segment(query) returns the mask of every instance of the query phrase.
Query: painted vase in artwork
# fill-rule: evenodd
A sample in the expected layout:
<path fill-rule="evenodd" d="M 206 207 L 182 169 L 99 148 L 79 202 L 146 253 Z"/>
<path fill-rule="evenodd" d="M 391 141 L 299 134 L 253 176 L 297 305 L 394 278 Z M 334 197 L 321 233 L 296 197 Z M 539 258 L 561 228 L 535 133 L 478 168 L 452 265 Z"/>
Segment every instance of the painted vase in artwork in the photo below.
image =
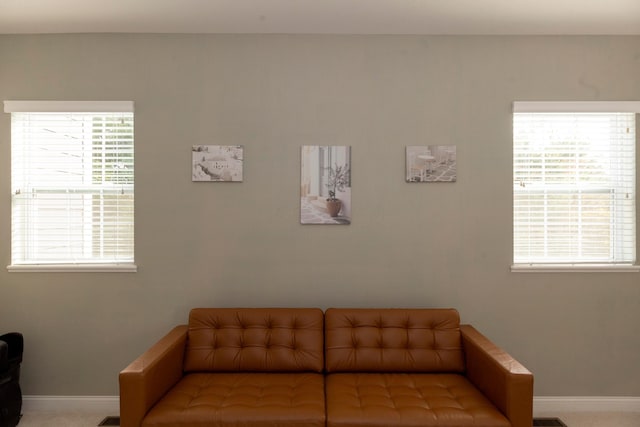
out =
<path fill-rule="evenodd" d="M 341 209 L 342 205 L 341 201 L 339 199 L 331 198 L 326 200 L 326 204 L 327 210 L 330 216 L 333 217 L 337 217 Z"/>

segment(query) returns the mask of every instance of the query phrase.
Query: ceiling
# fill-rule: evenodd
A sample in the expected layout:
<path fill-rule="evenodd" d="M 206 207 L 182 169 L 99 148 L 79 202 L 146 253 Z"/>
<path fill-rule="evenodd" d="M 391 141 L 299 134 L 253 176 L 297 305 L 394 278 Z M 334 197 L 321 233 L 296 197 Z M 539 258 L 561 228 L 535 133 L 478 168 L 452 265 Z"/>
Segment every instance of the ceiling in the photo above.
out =
<path fill-rule="evenodd" d="M 308 34 L 393 34 L 468 35 L 640 35 L 640 0 L 0 0 L 0 34 L 25 33 L 98 33 L 104 32 L 161 33 L 285 33 Z"/>

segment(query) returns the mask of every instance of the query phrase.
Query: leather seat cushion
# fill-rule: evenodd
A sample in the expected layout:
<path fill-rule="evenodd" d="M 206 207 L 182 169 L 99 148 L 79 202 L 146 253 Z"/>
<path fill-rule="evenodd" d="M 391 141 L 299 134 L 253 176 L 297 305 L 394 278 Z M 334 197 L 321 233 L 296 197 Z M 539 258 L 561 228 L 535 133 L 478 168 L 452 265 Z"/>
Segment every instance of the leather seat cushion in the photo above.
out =
<path fill-rule="evenodd" d="M 447 426 L 510 427 L 509 421 L 463 376 L 458 374 L 408 374 L 394 373 L 390 374 L 374 373 L 336 373 L 326 377 L 327 413 L 327 427 L 346 427 L 377 426 L 383 427 L 426 426 Z"/>
<path fill-rule="evenodd" d="M 203 427 L 249 427 L 253 426 L 268 427 L 274 426 L 320 427 L 325 425 L 324 379 L 320 373 L 241 373 L 237 374 L 221 373 L 198 373 L 186 375 L 154 406 L 144 419 L 142 426 Z"/>

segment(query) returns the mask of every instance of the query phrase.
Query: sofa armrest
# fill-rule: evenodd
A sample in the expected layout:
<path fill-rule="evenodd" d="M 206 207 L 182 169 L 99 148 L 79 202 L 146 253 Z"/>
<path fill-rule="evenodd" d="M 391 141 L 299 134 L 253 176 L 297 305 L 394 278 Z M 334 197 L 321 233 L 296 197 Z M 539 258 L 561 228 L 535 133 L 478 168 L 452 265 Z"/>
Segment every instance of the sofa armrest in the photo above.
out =
<path fill-rule="evenodd" d="M 533 375 L 521 364 L 470 325 L 461 325 L 461 336 L 466 359 L 466 373 L 468 378 L 511 422 L 512 427 L 530 427 L 533 422 Z"/>
<path fill-rule="evenodd" d="M 187 336 L 187 325 L 181 325 L 176 327 L 135 360 L 119 374 L 120 392 L 120 418 L 122 427 L 139 427 L 144 417 L 151 407 L 173 386 L 183 377 L 183 362 Z"/>

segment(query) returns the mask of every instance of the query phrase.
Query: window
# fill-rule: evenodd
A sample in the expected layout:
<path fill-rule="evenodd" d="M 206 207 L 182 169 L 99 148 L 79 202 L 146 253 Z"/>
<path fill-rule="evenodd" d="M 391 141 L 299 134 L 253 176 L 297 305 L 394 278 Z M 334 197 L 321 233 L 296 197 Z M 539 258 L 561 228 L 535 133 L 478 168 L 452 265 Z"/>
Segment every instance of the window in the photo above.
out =
<path fill-rule="evenodd" d="M 513 269 L 552 266 L 574 268 L 617 268 L 634 265 L 636 261 L 635 166 L 635 118 L 640 109 L 640 102 L 593 102 L 575 103 L 515 102 L 514 107 L 513 132 L 514 265 Z"/>
<path fill-rule="evenodd" d="M 11 113 L 11 177 L 12 225 L 11 244 L 12 264 L 9 271 L 33 270 L 78 271 L 135 271 L 134 258 L 134 130 L 133 102 L 88 102 L 26 101 L 5 101 L 5 112 Z"/>

